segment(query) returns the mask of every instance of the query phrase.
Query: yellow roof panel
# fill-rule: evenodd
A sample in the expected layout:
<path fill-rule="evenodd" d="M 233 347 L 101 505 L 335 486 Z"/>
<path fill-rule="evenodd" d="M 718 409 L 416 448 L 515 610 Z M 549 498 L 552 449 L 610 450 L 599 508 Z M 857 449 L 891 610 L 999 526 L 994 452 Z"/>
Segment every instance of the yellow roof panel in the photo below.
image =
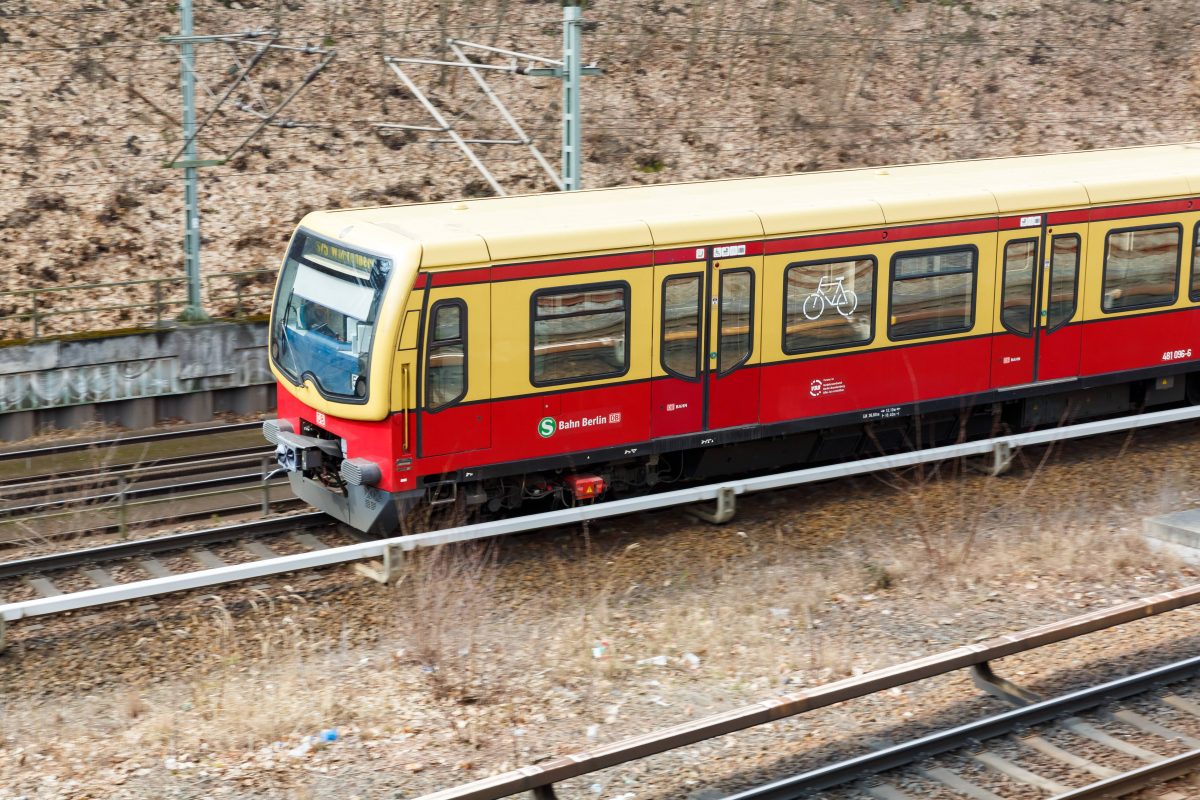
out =
<path fill-rule="evenodd" d="M 990 191 L 995 199 L 997 211 L 1000 215 L 1011 215 L 1033 210 L 1050 210 L 1062 208 L 1086 206 L 1091 201 L 1083 184 L 1066 181 L 1056 183 L 1043 181 L 1035 175 L 1022 175 L 1013 177 L 1006 181 L 998 181 L 990 185 Z"/>
<path fill-rule="evenodd" d="M 758 216 L 751 211 L 731 210 L 723 212 L 719 209 L 713 209 L 708 213 L 695 213 L 684 216 L 659 216 L 647 214 L 646 219 L 656 247 L 663 247 L 704 242 L 732 241 L 763 237 L 763 228 Z"/>
<path fill-rule="evenodd" d="M 822 200 L 819 196 L 811 198 L 805 203 L 798 202 L 798 198 L 784 198 L 778 203 L 760 209 L 758 215 L 761 219 L 764 232 L 767 236 L 787 235 L 795 232 L 822 231 L 845 228 L 877 227 L 886 223 L 883 210 L 877 202 L 868 198 L 849 196 L 838 196 Z"/>
<path fill-rule="evenodd" d="M 1183 144 L 850 170 L 676 184 L 656 185 L 325 212 L 320 216 L 322 233 L 345 239 L 338 232 L 357 221 L 375 223 L 372 227 L 420 245 L 423 269 L 469 263 L 545 258 L 574 253 L 636 249 L 643 247 L 857 228 L 919 221 L 1019 213 L 1187 195 L 1200 192 L 1200 145 Z M 366 230 L 355 226 L 350 243 Z"/>
<path fill-rule="evenodd" d="M 421 265 L 426 268 L 439 266 L 464 265 L 488 262 L 491 258 L 486 242 L 482 236 L 455 223 L 445 223 L 432 218 L 421 221 L 419 225 L 412 224 L 416 220 L 403 224 L 388 222 L 373 222 L 374 225 L 400 235 L 420 244 L 422 248 Z"/>

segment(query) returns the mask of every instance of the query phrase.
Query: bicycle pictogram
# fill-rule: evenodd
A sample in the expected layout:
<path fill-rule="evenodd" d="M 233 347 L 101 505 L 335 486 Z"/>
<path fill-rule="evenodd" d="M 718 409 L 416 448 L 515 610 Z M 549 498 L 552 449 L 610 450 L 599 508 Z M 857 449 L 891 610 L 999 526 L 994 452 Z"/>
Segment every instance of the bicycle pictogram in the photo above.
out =
<path fill-rule="evenodd" d="M 849 318 L 857 308 L 858 302 L 857 294 L 853 290 L 844 288 L 844 275 L 836 278 L 822 277 L 816 290 L 805 298 L 802 305 L 802 310 L 805 317 L 810 320 L 815 320 L 821 317 L 827 307 L 832 308 L 844 317 Z"/>

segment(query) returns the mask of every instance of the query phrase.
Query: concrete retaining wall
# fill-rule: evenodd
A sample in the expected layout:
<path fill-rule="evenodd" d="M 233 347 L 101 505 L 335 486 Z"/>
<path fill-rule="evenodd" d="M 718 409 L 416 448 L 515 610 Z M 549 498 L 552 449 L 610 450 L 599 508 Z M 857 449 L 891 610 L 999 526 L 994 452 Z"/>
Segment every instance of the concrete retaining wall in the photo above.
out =
<path fill-rule="evenodd" d="M 170 418 L 201 423 L 217 412 L 256 413 L 274 407 L 275 387 L 266 358 L 266 323 L 253 323 L 221 323 L 173 328 L 149 333 L 67 340 L 55 340 L 0 348 L 0 440 L 22 440 L 45 428 L 72 429 L 95 419 L 135 429 L 145 428 Z"/>

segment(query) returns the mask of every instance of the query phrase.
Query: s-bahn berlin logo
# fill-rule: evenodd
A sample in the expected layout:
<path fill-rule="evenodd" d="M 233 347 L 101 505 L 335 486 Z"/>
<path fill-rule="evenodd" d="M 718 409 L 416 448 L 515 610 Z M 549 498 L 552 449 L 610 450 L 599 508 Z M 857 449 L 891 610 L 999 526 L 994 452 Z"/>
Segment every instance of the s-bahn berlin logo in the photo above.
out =
<path fill-rule="evenodd" d="M 599 426 L 620 424 L 622 420 L 622 413 L 618 411 L 561 420 L 557 420 L 552 416 L 545 416 L 539 422 L 537 428 L 539 435 L 543 438 L 548 438 L 552 436 L 558 431 L 568 431 Z"/>

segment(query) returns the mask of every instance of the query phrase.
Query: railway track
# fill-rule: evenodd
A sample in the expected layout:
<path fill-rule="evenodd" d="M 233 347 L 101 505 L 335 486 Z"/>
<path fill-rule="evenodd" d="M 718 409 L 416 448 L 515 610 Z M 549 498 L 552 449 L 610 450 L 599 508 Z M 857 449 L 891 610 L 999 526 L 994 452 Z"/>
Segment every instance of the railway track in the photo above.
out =
<path fill-rule="evenodd" d="M 312 512 L 291 516 L 279 516 L 249 522 L 121 542 L 53 554 L 0 562 L 0 597 L 11 599 L 19 597 L 49 599 L 62 597 L 92 588 L 114 587 L 140 580 L 183 577 L 201 571 L 279 558 L 283 554 L 321 551 L 343 543 L 346 538 L 322 513 Z"/>
<path fill-rule="evenodd" d="M 203 427 L 0 453 L 0 477 L 7 477 L 0 486 L 0 548 L 73 539 L 96 534 L 125 533 L 131 528 L 207 519 L 233 514 L 284 509 L 300 505 L 286 487 L 286 479 L 264 480 L 270 468 L 270 449 L 261 441 L 260 423 L 240 423 L 232 425 Z"/>
<path fill-rule="evenodd" d="M 1034 793 L 1059 799 L 1114 797 L 1200 770 L 1200 656 L 1057 697 L 1037 700 L 975 667 L 978 685 L 1016 706 L 1014 710 L 924 737 L 730 796 L 727 800 L 797 800 L 819 796 L 833 799 L 911 800 L 945 793 L 982 800 L 1005 800 Z"/>
<path fill-rule="evenodd" d="M 448 544 L 479 540 L 682 505 L 715 502 L 715 510 L 692 510 L 709 521 L 722 522 L 731 518 L 738 495 L 959 458 L 981 457 L 994 464 L 1009 459 L 1016 448 L 1200 418 L 1199 407 L 1185 407 L 1130 417 L 1096 421 L 978 441 L 697 486 L 530 515 L 378 540 L 362 541 L 335 546 L 265 555 L 257 546 L 244 556 L 237 547 L 225 558 L 192 557 L 203 569 L 178 571 L 131 570 L 128 578 L 96 572 L 85 580 L 40 585 L 46 592 L 0 594 L 0 625 L 28 618 L 60 613 L 336 564 L 377 559 L 372 565 L 360 565 L 362 570 L 383 583 L 397 578 L 404 552 Z M 231 541 L 250 529 L 244 524 L 225 527 L 233 533 Z M 90 556 L 100 562 L 106 549 L 92 548 Z M 4 629 L 0 626 L 0 650 L 4 643 Z"/>
<path fill-rule="evenodd" d="M 1165 593 L 809 689 L 798 691 L 588 750 L 527 765 L 516 770 L 425 795 L 419 800 L 497 800 L 530 791 L 536 800 L 555 800 L 556 785 L 565 790 L 590 785 L 594 773 L 758 726 L 964 669 L 970 669 L 977 686 L 1013 706 L 1011 710 L 896 745 L 879 745 L 865 754 L 731 795 L 724 800 L 786 800 L 793 798 L 912 800 L 919 798 L 971 798 L 975 800 L 1013 800 L 1030 797 L 1052 797 L 1058 800 L 1120 796 L 1200 769 L 1200 658 L 1195 656 L 1047 699 L 1038 698 L 993 673 L 992 662 L 1200 603 L 1200 584 Z"/>
<path fill-rule="evenodd" d="M 10 448 L 0 450 L 0 463 L 9 462 L 29 461 L 50 457 L 60 457 L 90 451 L 110 451 L 116 448 L 141 447 L 191 439 L 201 439 L 222 435 L 262 430 L 260 421 L 218 425 L 192 426 L 125 435 L 103 439 L 88 439 L 28 448 Z"/>

